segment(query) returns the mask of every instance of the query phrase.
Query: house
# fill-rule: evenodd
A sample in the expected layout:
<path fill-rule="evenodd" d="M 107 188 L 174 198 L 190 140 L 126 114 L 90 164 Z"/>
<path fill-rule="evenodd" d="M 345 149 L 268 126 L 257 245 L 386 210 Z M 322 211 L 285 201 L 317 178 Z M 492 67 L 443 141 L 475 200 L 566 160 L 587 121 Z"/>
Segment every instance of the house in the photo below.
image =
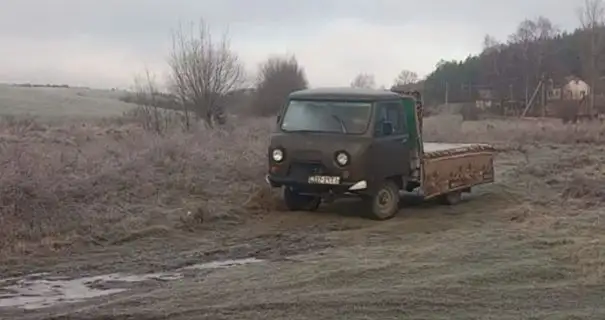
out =
<path fill-rule="evenodd" d="M 477 90 L 478 94 L 478 98 L 475 102 L 477 108 L 484 110 L 492 108 L 496 104 L 496 95 L 494 91 L 495 90 L 482 88 Z"/>
<path fill-rule="evenodd" d="M 567 100 L 581 100 L 586 97 L 590 94 L 590 87 L 587 83 L 580 79 L 576 77 L 570 77 L 567 83 L 563 86 L 561 91 L 562 99 Z"/>

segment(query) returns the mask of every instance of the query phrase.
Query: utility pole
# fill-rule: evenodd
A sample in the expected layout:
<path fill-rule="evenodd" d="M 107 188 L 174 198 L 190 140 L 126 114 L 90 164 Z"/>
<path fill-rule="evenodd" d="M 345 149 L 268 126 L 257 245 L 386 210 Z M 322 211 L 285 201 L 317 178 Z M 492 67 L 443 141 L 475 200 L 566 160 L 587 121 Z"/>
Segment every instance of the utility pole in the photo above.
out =
<path fill-rule="evenodd" d="M 446 109 L 449 109 L 449 82 L 446 81 L 445 84 L 445 101 Z"/>
<path fill-rule="evenodd" d="M 527 76 L 525 76 L 525 102 L 526 108 L 529 103 L 529 80 Z"/>
<path fill-rule="evenodd" d="M 544 76 L 542 77 L 541 96 L 541 116 L 543 119 L 546 115 L 546 87 L 544 83 Z"/>

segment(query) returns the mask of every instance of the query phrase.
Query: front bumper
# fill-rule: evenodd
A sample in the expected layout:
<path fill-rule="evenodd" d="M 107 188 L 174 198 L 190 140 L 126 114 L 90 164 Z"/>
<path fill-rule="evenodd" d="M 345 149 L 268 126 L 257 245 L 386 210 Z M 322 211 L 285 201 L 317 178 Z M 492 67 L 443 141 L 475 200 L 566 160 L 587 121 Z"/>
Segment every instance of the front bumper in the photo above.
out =
<path fill-rule="evenodd" d="M 275 187 L 288 186 L 297 187 L 306 190 L 319 192 L 326 191 L 339 192 L 343 193 L 348 192 L 361 192 L 367 190 L 368 184 L 366 180 L 354 181 L 344 181 L 337 185 L 317 184 L 311 184 L 303 182 L 293 179 L 285 177 L 278 177 L 269 175 L 265 175 L 265 180 L 271 187 Z"/>

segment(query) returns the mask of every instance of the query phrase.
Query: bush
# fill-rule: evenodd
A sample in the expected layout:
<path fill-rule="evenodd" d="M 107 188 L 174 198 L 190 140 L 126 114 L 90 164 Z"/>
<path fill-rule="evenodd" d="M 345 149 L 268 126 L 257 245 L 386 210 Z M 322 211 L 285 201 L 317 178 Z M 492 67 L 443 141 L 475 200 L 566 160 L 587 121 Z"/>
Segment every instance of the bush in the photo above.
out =
<path fill-rule="evenodd" d="M 260 68 L 260 73 L 252 106 L 253 113 L 257 115 L 266 116 L 277 114 L 286 101 L 288 96 L 291 92 L 307 88 L 307 82 L 304 70 L 299 66 L 295 57 L 284 58 L 280 57 L 272 57 L 262 64 Z"/>

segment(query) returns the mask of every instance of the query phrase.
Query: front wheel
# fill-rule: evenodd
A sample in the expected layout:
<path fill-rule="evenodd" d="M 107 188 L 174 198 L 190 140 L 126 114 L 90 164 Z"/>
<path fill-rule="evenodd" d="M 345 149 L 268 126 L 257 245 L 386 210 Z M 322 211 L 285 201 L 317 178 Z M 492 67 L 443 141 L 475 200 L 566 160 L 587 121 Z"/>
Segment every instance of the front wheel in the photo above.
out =
<path fill-rule="evenodd" d="M 290 211 L 313 211 L 317 210 L 321 202 L 321 198 L 317 196 L 306 195 L 302 195 L 296 190 L 287 186 L 283 186 L 283 199 L 286 206 Z"/>
<path fill-rule="evenodd" d="M 397 213 L 399 209 L 399 189 L 393 181 L 385 181 L 374 194 L 374 195 L 365 201 L 369 201 L 370 208 L 369 213 L 369 218 L 375 220 L 387 220 L 393 218 Z"/>

